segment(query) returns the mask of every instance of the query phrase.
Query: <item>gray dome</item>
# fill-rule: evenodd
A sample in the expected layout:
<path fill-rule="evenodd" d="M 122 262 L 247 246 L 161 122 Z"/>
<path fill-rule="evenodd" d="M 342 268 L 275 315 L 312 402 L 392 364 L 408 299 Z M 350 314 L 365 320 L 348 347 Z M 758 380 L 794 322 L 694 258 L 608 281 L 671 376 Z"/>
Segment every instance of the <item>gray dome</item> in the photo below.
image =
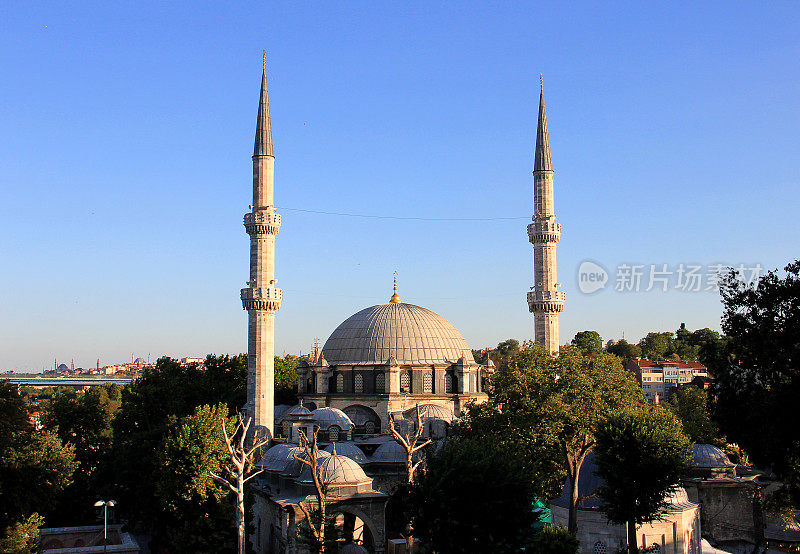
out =
<path fill-rule="evenodd" d="M 424 404 L 419 406 L 419 410 L 420 418 L 424 424 L 431 420 L 441 420 L 450 423 L 457 419 L 451 409 L 433 404 Z M 416 406 L 403 412 L 403 417 L 416 423 Z"/>
<path fill-rule="evenodd" d="M 296 445 L 284 443 L 280 443 L 267 450 L 258 466 L 263 469 L 268 471 L 283 472 L 290 461 L 294 461 L 294 455 L 300 455 L 301 449 Z"/>
<path fill-rule="evenodd" d="M 353 442 L 337 442 L 326 447 L 325 446 L 325 451 L 332 453 L 335 447 L 336 454 L 345 456 L 362 465 L 369 461 L 363 451 Z"/>
<path fill-rule="evenodd" d="M 282 414 L 282 419 L 285 419 L 290 416 L 300 416 L 312 414 L 310 410 L 301 404 L 299 404 L 286 410 Z"/>
<path fill-rule="evenodd" d="M 692 447 L 692 456 L 693 454 L 692 466 L 696 468 L 730 468 L 735 466 L 721 449 L 709 444 L 694 444 Z"/>
<path fill-rule="evenodd" d="M 384 365 L 393 357 L 400 364 L 451 364 L 463 357 L 466 363 L 475 363 L 471 351 L 463 337 L 451 323 L 439 315 L 423 307 L 404 303 L 388 303 L 365 308 L 347 319 L 334 330 L 323 347 L 324 356 L 330 364 Z"/>
<path fill-rule="evenodd" d="M 296 477 L 300 475 L 308 466 L 302 462 L 297 460 L 292 457 L 286 465 L 282 473 L 291 477 Z M 321 459 L 329 457 L 331 454 L 323 450 L 318 450 L 317 457 L 317 462 L 320 463 Z M 305 452 L 301 449 L 301 453 L 297 453 L 297 457 L 308 460 L 309 459 Z"/>
<path fill-rule="evenodd" d="M 391 463 L 406 463 L 406 452 L 405 448 L 395 441 L 391 440 L 384 443 L 376 449 L 372 456 L 372 461 L 376 462 Z M 414 459 L 418 458 L 421 452 L 417 451 L 414 455 Z"/>
<path fill-rule="evenodd" d="M 340 485 L 351 484 L 361 484 L 372 480 L 364 473 L 362 468 L 353 460 L 345 456 L 336 454 L 318 460 L 318 468 L 322 481 L 326 484 Z M 313 479 L 310 466 L 305 466 L 298 480 L 304 482 L 311 482 Z"/>
<path fill-rule="evenodd" d="M 334 424 L 343 430 L 353 429 L 354 425 L 350 419 L 342 410 L 331 407 L 323 407 L 314 410 L 311 414 L 315 422 L 321 429 L 326 430 Z"/>
<path fill-rule="evenodd" d="M 283 418 L 283 417 L 292 407 L 288 405 L 280 404 L 274 406 L 274 418 L 275 422 L 280 422 Z"/>
<path fill-rule="evenodd" d="M 354 543 L 350 543 L 345 545 L 338 550 L 339 554 L 368 554 L 368 550 L 362 546 Z"/>

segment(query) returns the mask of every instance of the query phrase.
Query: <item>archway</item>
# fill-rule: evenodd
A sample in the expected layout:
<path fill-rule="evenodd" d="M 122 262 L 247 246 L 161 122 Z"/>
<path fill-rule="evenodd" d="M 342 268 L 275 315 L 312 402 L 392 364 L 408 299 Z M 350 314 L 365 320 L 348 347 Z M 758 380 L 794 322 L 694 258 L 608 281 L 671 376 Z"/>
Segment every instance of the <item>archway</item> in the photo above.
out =
<path fill-rule="evenodd" d="M 377 413 L 372 409 L 366 406 L 356 404 L 346 407 L 343 411 L 351 420 L 355 426 L 353 432 L 354 436 L 359 436 L 377 434 L 381 432 L 381 420 Z"/>

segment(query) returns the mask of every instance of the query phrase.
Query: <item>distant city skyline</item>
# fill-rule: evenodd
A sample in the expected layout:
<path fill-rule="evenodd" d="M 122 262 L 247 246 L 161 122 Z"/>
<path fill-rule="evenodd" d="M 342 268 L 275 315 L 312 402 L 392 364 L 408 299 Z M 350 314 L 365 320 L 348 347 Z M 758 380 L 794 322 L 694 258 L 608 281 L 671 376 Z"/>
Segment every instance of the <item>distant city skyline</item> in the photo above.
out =
<path fill-rule="evenodd" d="M 570 301 L 560 316 L 561 344 L 588 328 L 604 338 L 638 340 L 647 332 L 720 326 L 719 294 L 676 287 L 688 268 L 700 265 L 704 280 L 716 264 L 777 269 L 798 257 L 798 165 L 800 16 L 794 4 L 540 5 L 533 7 L 476 3 L 410 6 L 247 4 L 182 7 L 158 4 L 69 6 L 48 2 L 4 4 L 0 21 L 2 86 L 0 153 L 0 338 L 0 370 L 50 369 L 54 357 L 92 368 L 98 359 L 123 363 L 133 351 L 178 357 L 247 352 L 246 316 L 238 296 L 248 269 L 242 217 L 252 199 L 251 160 L 262 49 L 266 48 L 275 153 L 275 199 L 284 220 L 276 253 L 276 273 L 285 298 L 276 319 L 276 354 L 307 352 L 353 312 L 389 300 L 395 269 L 403 301 L 427 307 L 454 323 L 472 348 L 490 347 L 507 338 L 531 339 L 533 325 L 524 297 L 533 281 L 531 249 L 525 229 L 533 207 L 533 163 L 540 71 L 544 76 L 559 222 L 565 227 L 558 250 L 559 280 Z M 587 294 L 577 279 L 588 261 L 607 273 L 605 287 Z M 615 286 L 641 265 L 640 290 Z M 652 271 L 669 272 L 668 283 L 648 282 Z"/>

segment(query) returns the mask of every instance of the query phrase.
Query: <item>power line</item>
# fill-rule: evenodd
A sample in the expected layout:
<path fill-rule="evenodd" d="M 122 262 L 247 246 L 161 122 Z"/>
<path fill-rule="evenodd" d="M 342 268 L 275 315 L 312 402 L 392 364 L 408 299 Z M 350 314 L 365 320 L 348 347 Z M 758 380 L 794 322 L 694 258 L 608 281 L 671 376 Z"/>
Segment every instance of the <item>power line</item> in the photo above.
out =
<path fill-rule="evenodd" d="M 433 221 L 500 221 L 521 220 L 528 219 L 528 217 L 502 217 L 480 218 L 440 218 L 424 217 L 402 216 L 391 216 L 368 214 L 361 214 L 333 212 L 293 208 L 277 206 L 275 207 L 282 210 L 336 216 L 340 216 L 366 218 L 400 220 Z"/>

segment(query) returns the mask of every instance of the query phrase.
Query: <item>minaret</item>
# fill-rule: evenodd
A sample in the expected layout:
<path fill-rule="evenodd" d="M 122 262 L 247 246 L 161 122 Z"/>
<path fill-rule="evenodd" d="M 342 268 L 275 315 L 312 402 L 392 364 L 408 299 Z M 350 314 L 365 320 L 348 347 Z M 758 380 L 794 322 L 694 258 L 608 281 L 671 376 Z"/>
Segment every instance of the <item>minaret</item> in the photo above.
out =
<path fill-rule="evenodd" d="M 533 221 L 527 228 L 529 239 L 534 248 L 534 285 L 527 295 L 529 309 L 534 315 L 534 336 L 537 343 L 544 345 L 549 352 L 556 353 L 559 348 L 559 313 L 564 309 L 565 295 L 563 291 L 558 290 L 556 252 L 556 246 L 560 239 L 561 227 L 556 221 L 554 210 L 554 200 L 553 171 L 545 106 L 543 95 L 543 80 L 540 73 L 540 97 L 534 168 L 534 208 Z"/>
<path fill-rule="evenodd" d="M 275 212 L 273 193 L 274 160 L 266 72 L 266 53 L 264 59 L 253 159 L 253 201 L 250 212 L 244 215 L 244 225 L 250 237 L 250 279 L 247 287 L 241 290 L 242 308 L 248 311 L 248 380 L 246 413 L 252 417 L 255 429 L 273 436 L 274 400 L 274 320 L 276 311 L 280 309 L 283 291 L 275 286 L 275 239 L 281 224 L 281 216 Z"/>

